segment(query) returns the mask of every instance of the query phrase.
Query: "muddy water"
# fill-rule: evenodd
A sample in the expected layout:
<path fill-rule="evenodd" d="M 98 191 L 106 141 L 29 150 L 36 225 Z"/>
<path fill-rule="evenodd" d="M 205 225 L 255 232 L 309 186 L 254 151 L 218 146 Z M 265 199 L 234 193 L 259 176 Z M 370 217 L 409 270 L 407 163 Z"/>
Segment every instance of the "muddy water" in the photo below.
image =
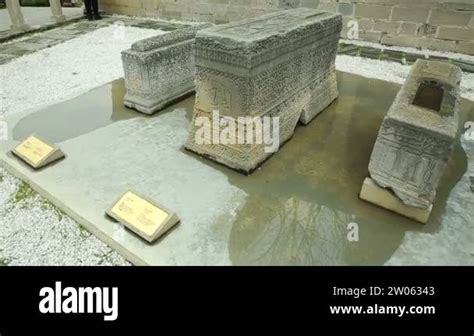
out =
<path fill-rule="evenodd" d="M 36 133 L 53 142 L 60 142 L 77 137 L 81 135 L 89 133 L 97 129 L 111 124 L 117 121 L 138 118 L 154 118 L 159 115 L 149 116 L 137 112 L 124 106 L 123 101 L 125 93 L 124 79 L 119 79 L 110 83 L 92 90 L 80 96 L 46 108 L 30 114 L 19 121 L 13 129 L 13 140 L 22 140 L 31 134 Z M 191 116 L 194 101 L 194 97 L 190 97 L 166 109 L 162 113 L 170 112 L 178 108 L 185 108 Z"/>
<path fill-rule="evenodd" d="M 251 176 L 247 177 L 221 166 L 202 159 L 206 163 L 227 174 L 231 182 L 249 194 L 245 207 L 238 214 L 230 236 L 229 251 L 233 264 L 256 265 L 379 265 L 387 261 L 399 246 L 406 231 L 420 231 L 432 233 L 439 228 L 449 193 L 467 170 L 467 157 L 458 142 L 441 186 L 430 222 L 424 226 L 362 201 L 358 197 L 363 181 L 368 175 L 368 164 L 376 137 L 384 116 L 392 103 L 399 89 L 399 85 L 378 80 L 367 79 L 349 74 L 338 73 L 340 98 L 308 126 L 299 126 L 293 139 Z M 360 241 L 356 243 L 347 240 L 348 224 L 358 223 Z M 462 101 L 463 115 L 470 114 L 469 120 L 474 120 L 474 104 Z"/>
<path fill-rule="evenodd" d="M 13 136 L 14 140 L 21 140 L 32 133 L 36 133 L 44 137 L 53 142 L 61 142 L 90 132 L 98 128 L 106 126 L 118 120 L 123 120 L 138 117 L 135 112 L 126 108 L 122 103 L 125 92 L 123 79 L 120 79 L 98 88 L 91 91 L 74 99 L 66 101 L 38 111 L 29 115 L 16 124 L 13 130 Z"/>
<path fill-rule="evenodd" d="M 187 154 L 227 175 L 230 182 L 248 194 L 247 202 L 237 215 L 229 239 L 229 253 L 233 264 L 258 265 L 382 265 L 397 249 L 407 231 L 420 231 L 432 233 L 439 228 L 449 193 L 466 171 L 468 161 L 458 141 L 441 186 L 430 222 L 424 226 L 359 200 L 358 196 L 363 181 L 368 174 L 367 168 L 372 149 L 383 118 L 399 89 L 400 85 L 339 72 L 338 77 L 340 93 L 340 98 L 308 126 L 299 126 L 293 139 L 251 176 L 244 176 L 220 165 L 183 150 Z M 118 80 L 79 97 L 27 116 L 15 126 L 13 133 L 14 139 L 22 139 L 34 131 L 56 143 L 82 135 L 119 120 L 134 118 L 151 118 L 123 107 L 124 80 Z M 190 97 L 160 113 L 171 113 L 177 108 L 186 108 L 187 118 L 191 120 L 194 98 Z M 358 223 L 360 241 L 356 243 L 347 241 L 349 223 Z M 474 103 L 462 101 L 463 120 L 474 120 Z"/>

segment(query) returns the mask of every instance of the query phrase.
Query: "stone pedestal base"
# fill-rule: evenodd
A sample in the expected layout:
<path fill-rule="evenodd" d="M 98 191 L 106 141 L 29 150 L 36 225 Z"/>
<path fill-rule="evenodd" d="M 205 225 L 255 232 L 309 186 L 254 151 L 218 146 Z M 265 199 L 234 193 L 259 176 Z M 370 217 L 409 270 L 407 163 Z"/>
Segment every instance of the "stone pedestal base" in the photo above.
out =
<path fill-rule="evenodd" d="M 335 67 L 332 67 L 328 74 L 321 79 L 315 89 L 311 90 L 311 96 L 306 106 L 303 110 L 301 114 L 300 121 L 302 124 L 307 125 L 331 104 L 335 100 L 338 98 L 339 93 L 338 91 L 336 70 Z"/>
<path fill-rule="evenodd" d="M 156 99 L 158 100 L 146 99 L 130 94 L 126 94 L 124 98 L 124 105 L 145 114 L 152 115 L 161 110 L 195 93 L 194 85 L 189 84 L 188 87 L 183 87 L 181 92 L 175 92 L 175 93 L 162 98 Z"/>
<path fill-rule="evenodd" d="M 366 178 L 364 182 L 360 196 L 361 199 L 368 202 L 391 211 L 419 222 L 423 224 L 427 223 L 431 214 L 433 207 L 432 205 L 427 209 L 412 207 L 406 205 L 391 192 L 388 190 L 380 187 L 370 178 Z"/>
<path fill-rule="evenodd" d="M 65 22 L 66 20 L 66 19 L 65 15 L 55 15 L 51 16 L 51 19 L 55 22 L 59 23 L 61 22 Z"/>

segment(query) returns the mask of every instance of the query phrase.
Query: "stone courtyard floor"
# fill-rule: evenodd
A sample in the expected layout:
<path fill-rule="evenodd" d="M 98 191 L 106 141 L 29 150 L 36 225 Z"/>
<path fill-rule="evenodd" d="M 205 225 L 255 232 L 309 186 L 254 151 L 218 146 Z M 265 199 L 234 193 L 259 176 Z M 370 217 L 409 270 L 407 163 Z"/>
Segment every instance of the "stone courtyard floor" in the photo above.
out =
<path fill-rule="evenodd" d="M 51 30 L 26 36 L 0 45 L 0 83 L 8 83 L 0 88 L 0 116 L 11 117 L 29 110 L 35 110 L 76 97 L 92 89 L 124 76 L 119 53 L 136 41 L 182 27 L 182 23 L 169 22 L 114 16 L 95 22 L 81 21 Z M 15 178 L 4 170 L 0 168 L 0 265 L 129 265 L 127 261 L 88 232 L 21 181 Z M 464 209 L 474 208 L 468 185 L 470 181 L 466 179 L 459 184 L 452 200 L 450 216 L 459 217 L 460 221 L 454 220 L 436 233 L 408 232 L 401 246 L 386 264 L 391 265 L 431 265 L 436 264 L 459 265 L 474 265 L 474 248 L 472 243 L 473 227 L 463 227 L 461 219 L 474 221 Z M 397 63 L 348 55 L 338 55 L 336 66 L 338 70 L 402 84 L 410 70 L 410 66 Z M 463 97 L 474 101 L 474 73 L 464 73 L 462 91 Z M 462 143 L 468 155 L 470 173 L 474 176 L 473 143 Z"/>
<path fill-rule="evenodd" d="M 33 29 L 52 23 L 51 16 L 51 11 L 50 7 L 22 7 L 22 13 L 24 17 L 26 23 Z M 5 7 L 4 9 L 0 9 L 0 32 L 8 31 L 10 28 L 11 23 L 8 11 Z M 76 7 L 64 7 L 62 9 L 63 13 L 67 20 L 81 16 L 83 12 L 82 8 Z"/>
<path fill-rule="evenodd" d="M 8 62 L 18 57 L 30 54 L 38 51 L 64 42 L 82 35 L 86 34 L 103 27 L 112 26 L 117 28 L 115 34 L 120 34 L 120 27 L 130 27 L 152 29 L 163 31 L 169 31 L 181 28 L 185 26 L 184 24 L 154 20 L 146 19 L 133 18 L 122 16 L 115 16 L 109 17 L 105 16 L 103 20 L 95 21 L 88 21 L 83 19 L 72 23 L 42 32 L 34 33 L 36 32 L 29 33 L 17 39 L 14 39 L 0 45 L 0 64 Z"/>

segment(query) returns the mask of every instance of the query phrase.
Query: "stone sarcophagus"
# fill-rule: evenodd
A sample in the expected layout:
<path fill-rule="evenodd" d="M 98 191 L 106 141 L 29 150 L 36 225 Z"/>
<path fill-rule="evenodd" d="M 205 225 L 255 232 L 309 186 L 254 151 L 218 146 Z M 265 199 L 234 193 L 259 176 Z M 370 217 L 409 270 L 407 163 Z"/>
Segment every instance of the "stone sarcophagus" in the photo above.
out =
<path fill-rule="evenodd" d="M 186 148 L 240 171 L 250 173 L 292 136 L 298 121 L 307 124 L 338 97 L 335 66 L 338 41 L 342 27 L 342 18 L 339 14 L 323 12 L 305 8 L 299 8 L 265 15 L 260 17 L 218 26 L 197 33 L 195 45 L 196 79 L 196 98 L 192 128 Z M 201 128 L 206 118 L 212 121 L 212 132 L 207 133 L 207 139 L 202 139 Z M 217 141 L 224 130 L 230 134 L 228 141 Z M 277 141 L 270 150 L 266 147 L 270 132 L 273 141 Z M 266 129 L 264 117 L 271 120 L 272 130 Z M 236 123 L 230 132 L 227 126 L 230 121 Z"/>
<path fill-rule="evenodd" d="M 209 24 L 202 24 L 182 29 L 134 43 L 130 49 L 122 52 L 122 58 L 125 76 L 126 94 L 124 100 L 126 106 L 147 114 L 153 114 L 182 97 L 194 92 L 194 64 L 193 45 L 196 34 L 199 30 L 212 26 Z"/>
<path fill-rule="evenodd" d="M 423 222 L 427 221 L 436 196 L 436 192 L 452 151 L 459 127 L 460 84 L 462 76 L 461 68 L 448 63 L 419 60 L 414 65 L 406 81 L 383 122 L 370 160 L 369 171 L 372 181 L 366 181 L 361 196 L 362 198 Z M 376 188 L 388 189 L 392 195 L 401 201 L 398 206 L 391 200 L 391 206 L 384 202 L 385 197 L 372 197 L 377 193 Z"/>

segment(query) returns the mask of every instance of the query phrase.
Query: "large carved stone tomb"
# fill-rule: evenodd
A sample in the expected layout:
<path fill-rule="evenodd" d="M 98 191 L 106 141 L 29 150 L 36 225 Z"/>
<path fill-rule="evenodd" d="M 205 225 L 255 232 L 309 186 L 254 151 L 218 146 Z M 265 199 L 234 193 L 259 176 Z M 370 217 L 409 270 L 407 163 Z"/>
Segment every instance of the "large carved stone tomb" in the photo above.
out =
<path fill-rule="evenodd" d="M 196 133 L 199 128 L 197 120 L 206 117 L 210 119 L 215 118 L 217 110 L 219 119 L 236 119 L 244 117 L 256 120 L 266 117 L 278 117 L 279 135 L 278 148 L 292 136 L 298 121 L 307 124 L 330 104 L 338 95 L 335 68 L 335 61 L 338 41 L 342 27 L 342 17 L 338 14 L 304 8 L 277 12 L 235 23 L 218 26 L 198 32 L 195 43 L 196 81 L 196 98 L 192 128 L 186 148 L 242 172 L 250 173 L 272 154 L 265 151 L 264 144 L 244 142 L 241 136 L 237 143 L 226 144 L 196 141 Z M 257 138 L 258 130 L 253 129 Z M 243 124 L 238 122 L 238 129 Z"/>
<path fill-rule="evenodd" d="M 195 35 L 199 30 L 212 26 L 211 24 L 200 24 L 136 42 L 132 45 L 131 49 L 122 52 L 122 58 L 125 76 L 126 94 L 124 100 L 126 106 L 147 114 L 153 114 L 182 97 L 194 92 L 194 63 L 193 46 Z"/>
<path fill-rule="evenodd" d="M 458 118 L 460 98 L 460 85 L 462 74 L 461 68 L 448 63 L 418 60 L 412 70 L 383 122 L 373 151 L 369 166 L 371 180 L 364 183 L 361 198 L 421 222 L 426 222 L 429 217 L 439 184 L 452 151 L 459 126 Z M 387 193 L 382 196 L 377 188 L 383 188 Z M 396 202 L 390 198 L 397 198 Z"/>

